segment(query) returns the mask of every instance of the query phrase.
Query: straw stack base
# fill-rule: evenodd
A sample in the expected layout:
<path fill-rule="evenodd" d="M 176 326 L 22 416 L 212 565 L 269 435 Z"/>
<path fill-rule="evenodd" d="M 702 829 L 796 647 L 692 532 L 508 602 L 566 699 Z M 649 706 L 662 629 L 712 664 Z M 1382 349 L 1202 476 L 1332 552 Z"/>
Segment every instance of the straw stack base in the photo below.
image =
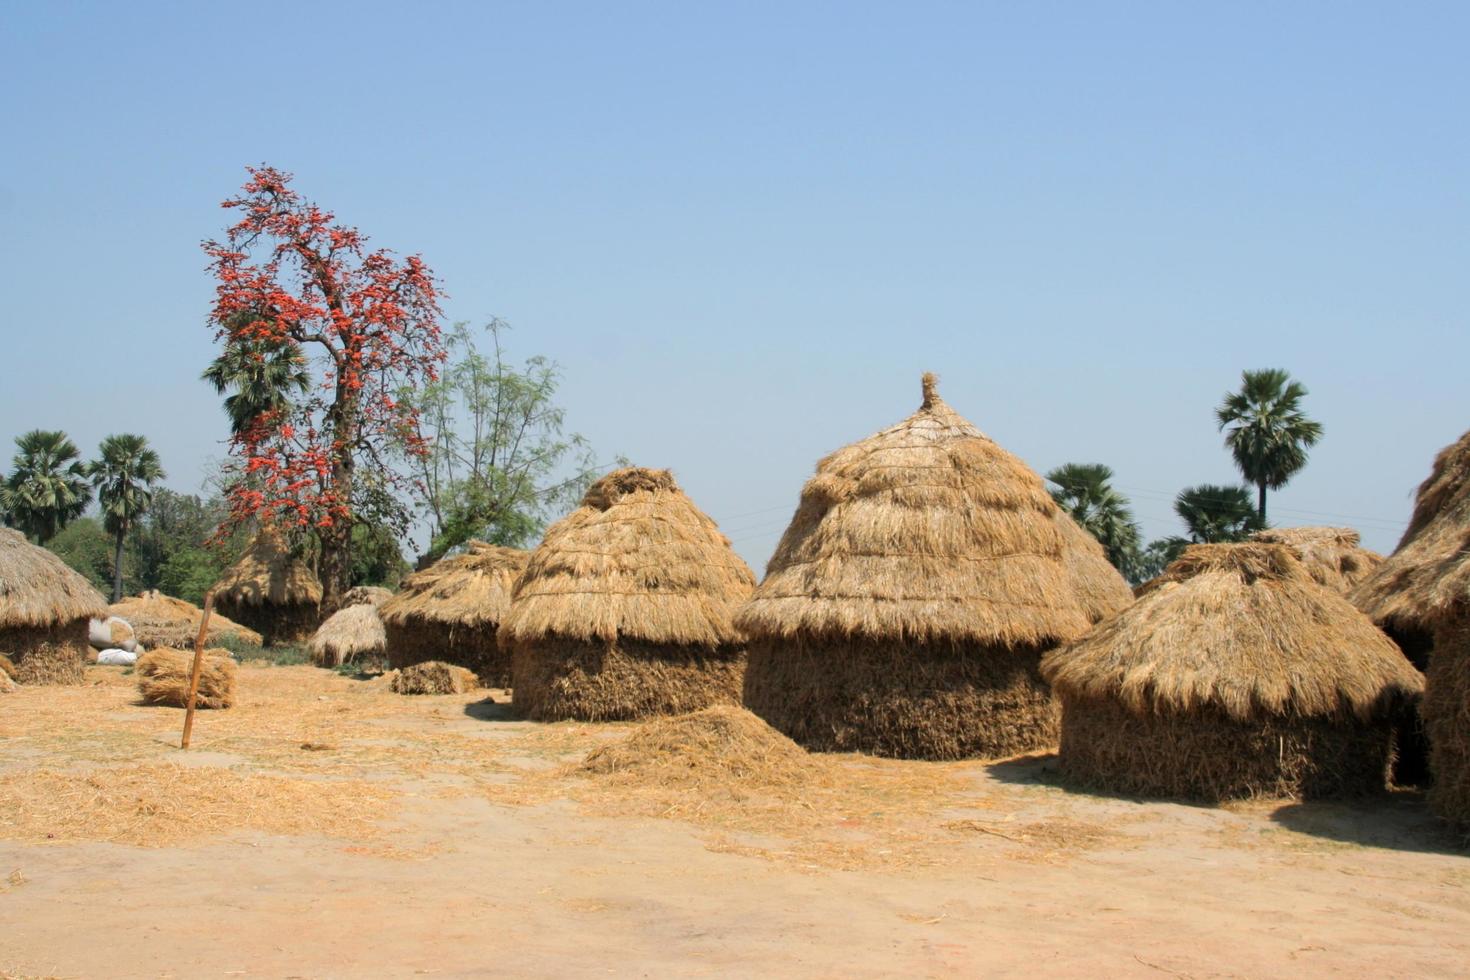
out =
<path fill-rule="evenodd" d="M 277 605 L 238 603 L 221 596 L 216 602 L 216 608 L 225 616 L 259 634 L 264 646 L 305 644 L 319 626 L 320 609 L 316 606 L 307 604 Z"/>
<path fill-rule="evenodd" d="M 495 625 L 476 627 L 455 625 L 414 616 L 408 617 L 401 623 L 385 623 L 387 657 L 390 668 L 401 669 L 420 663 L 439 661 L 467 668 L 477 675 L 482 686 L 489 688 L 508 688 L 511 683 L 510 655 L 499 648 L 496 639 L 497 629 Z"/>
<path fill-rule="evenodd" d="M 741 650 L 724 646 L 713 651 L 680 646 L 625 642 L 607 645 L 550 638 L 517 643 L 514 650 L 512 705 L 522 717 L 534 720 L 620 721 L 692 712 L 719 704 L 739 704 L 744 661 Z"/>
<path fill-rule="evenodd" d="M 88 618 L 83 618 L 66 623 L 45 627 L 17 627 L 0 629 L 0 650 L 12 657 L 15 669 L 14 678 L 17 683 L 25 685 L 80 685 L 84 683 L 84 655 L 88 648 Z"/>
<path fill-rule="evenodd" d="M 1422 710 L 1431 745 L 1430 765 L 1434 775 L 1434 784 L 1429 793 L 1429 804 L 1438 815 L 1470 834 L 1470 611 L 1461 609 L 1453 621 L 1440 628 L 1428 676 Z"/>
<path fill-rule="evenodd" d="M 799 644 L 751 643 L 744 687 L 744 704 L 771 725 L 811 751 L 855 751 L 895 758 L 941 760 L 1006 757 L 1055 747 L 1058 728 L 1057 706 L 1039 672 L 1039 653 L 1033 650 L 996 649 L 983 646 L 883 645 L 846 641 L 818 647 Z"/>
<path fill-rule="evenodd" d="M 1373 795 L 1385 791 L 1393 756 L 1392 730 L 1386 721 L 1368 725 L 1354 718 L 1268 719 L 1239 722 L 1217 710 L 1137 716 L 1112 701 L 1064 698 L 1059 770 L 1068 782 L 1081 788 L 1133 795 L 1186 799 L 1209 803 L 1251 798 L 1314 799 Z"/>

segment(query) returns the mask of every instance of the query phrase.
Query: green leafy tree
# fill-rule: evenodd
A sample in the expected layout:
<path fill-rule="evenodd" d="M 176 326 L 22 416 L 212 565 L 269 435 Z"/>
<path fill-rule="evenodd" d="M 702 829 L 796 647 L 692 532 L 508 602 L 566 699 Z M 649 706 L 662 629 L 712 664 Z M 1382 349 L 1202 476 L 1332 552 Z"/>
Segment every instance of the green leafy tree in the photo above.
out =
<path fill-rule="evenodd" d="M 18 453 L 13 457 L 11 474 L 0 489 L 0 508 L 4 509 L 8 523 L 44 544 L 51 540 L 66 524 L 83 513 L 91 498 L 86 467 L 75 444 L 61 431 L 32 430 L 16 438 Z"/>
<path fill-rule="evenodd" d="M 110 537 L 98 520 L 91 517 L 82 517 L 72 521 L 47 541 L 46 548 L 59 557 L 68 566 L 82 575 L 101 593 L 106 593 L 115 577 L 114 565 L 115 557 Z"/>
<path fill-rule="evenodd" d="M 166 477 L 158 454 L 149 447 L 144 437 L 132 434 L 119 434 L 106 437 L 99 446 L 99 457 L 88 468 L 100 505 L 105 529 L 113 535 L 115 544 L 114 574 L 111 590 L 113 603 L 121 600 L 123 587 L 123 556 L 125 539 L 137 520 L 152 505 L 154 485 Z"/>
<path fill-rule="evenodd" d="M 1282 368 L 1243 372 L 1241 390 L 1226 395 L 1216 414 L 1219 429 L 1226 432 L 1225 442 L 1244 478 L 1258 489 L 1257 515 L 1263 527 L 1266 520 L 1266 497 L 1268 489 L 1280 489 L 1307 463 L 1308 449 L 1319 441 L 1323 433 L 1323 426 L 1302 412 L 1301 403 L 1308 391 Z"/>
<path fill-rule="evenodd" d="M 1051 491 L 1052 498 L 1101 543 L 1111 564 L 1126 574 L 1130 563 L 1136 559 L 1140 543 L 1140 528 L 1133 515 L 1128 499 L 1111 485 L 1114 471 L 1102 464 L 1067 463 L 1050 471 L 1046 478 L 1056 486 Z"/>
<path fill-rule="evenodd" d="M 429 451 L 407 457 L 433 537 L 423 562 L 431 561 L 475 536 L 510 547 L 531 543 L 551 518 L 579 499 L 596 474 L 595 458 L 582 435 L 564 433 L 564 411 L 554 400 L 560 378 L 556 364 L 542 357 L 531 357 L 519 371 L 506 358 L 503 345 L 504 323 L 493 319 L 484 329 L 491 350 L 482 353 L 466 324 L 456 324 L 446 340 L 451 359 L 438 380 L 400 395 L 416 409 L 416 425 L 409 441 Z"/>
<path fill-rule="evenodd" d="M 1188 539 L 1177 536 L 1171 536 L 1160 539 L 1155 539 L 1140 549 L 1127 574 L 1130 584 L 1137 586 L 1156 578 L 1172 561 L 1178 557 L 1189 543 Z"/>
<path fill-rule="evenodd" d="M 1204 484 L 1183 489 L 1175 498 L 1174 509 L 1188 530 L 1189 540 L 1195 543 L 1212 543 L 1241 541 L 1265 526 L 1251 502 L 1249 490 L 1243 487 Z"/>

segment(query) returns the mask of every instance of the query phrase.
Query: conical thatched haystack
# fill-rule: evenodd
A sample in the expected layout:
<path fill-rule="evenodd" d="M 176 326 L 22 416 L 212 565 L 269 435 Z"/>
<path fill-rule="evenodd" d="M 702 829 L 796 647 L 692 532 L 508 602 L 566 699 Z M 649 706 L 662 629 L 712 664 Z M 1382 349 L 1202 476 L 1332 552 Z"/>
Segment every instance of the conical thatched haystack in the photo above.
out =
<path fill-rule="evenodd" d="M 924 376 L 924 404 L 910 419 L 822 459 L 768 567 L 767 577 L 735 621 L 750 640 L 744 703 L 776 728 L 809 748 L 920 758 L 1002 757 L 1055 744 L 1057 708 L 1039 673 L 1039 655 L 1053 645 L 1081 637 L 1109 604 L 1128 602 L 1126 585 L 1090 583 L 1090 575 L 1118 576 L 1085 559 L 1069 564 L 1067 530 L 1041 478 L 940 400 L 932 374 Z"/>
<path fill-rule="evenodd" d="M 1057 525 L 1062 537 L 1064 558 L 1068 579 L 1090 623 L 1096 623 L 1131 604 L 1134 598 L 1133 591 L 1121 574 L 1108 560 L 1104 548 L 1093 535 L 1083 528 L 1065 510 L 1057 509 Z"/>
<path fill-rule="evenodd" d="M 304 642 L 318 627 L 322 588 L 311 568 L 292 556 L 284 535 L 275 527 L 265 526 L 257 535 L 241 558 L 225 571 L 213 590 L 216 608 L 225 615 L 257 631 L 263 638 L 266 645 Z"/>
<path fill-rule="evenodd" d="M 20 532 L 0 527 L 0 652 L 13 660 L 16 681 L 22 684 L 82 684 L 84 655 L 88 649 L 89 619 L 107 616 L 105 599 L 82 577 L 51 552 L 30 544 Z"/>
<path fill-rule="evenodd" d="M 136 596 L 127 597 L 109 607 L 109 613 L 126 621 L 132 627 L 136 641 L 148 649 L 159 647 L 191 649 L 197 637 L 202 613 L 200 608 L 184 600 L 168 596 L 156 590 L 148 590 Z M 264 644 L 260 634 L 237 623 L 217 611 L 212 611 L 205 643 L 216 646 L 228 637 L 238 643 L 258 646 Z"/>
<path fill-rule="evenodd" d="M 375 587 L 355 587 L 344 594 L 342 608 L 327 619 L 317 630 L 308 643 L 308 650 L 313 664 L 325 667 L 337 667 L 347 664 L 354 664 L 361 668 L 382 666 L 386 661 L 386 631 L 377 608 L 393 594 L 386 589 Z"/>
<path fill-rule="evenodd" d="M 1369 576 L 1384 560 L 1382 555 L 1361 547 L 1359 533 L 1350 527 L 1297 527 L 1293 528 L 1273 528 L 1255 533 L 1250 539 L 1258 542 L 1282 544 L 1292 549 L 1314 580 L 1325 587 L 1344 595 Z"/>
<path fill-rule="evenodd" d="M 430 661 L 442 661 L 474 670 L 484 686 L 502 688 L 510 686 L 509 654 L 497 646 L 497 630 L 510 605 L 511 589 L 526 564 L 529 553 L 472 540 L 463 554 L 447 557 L 405 579 L 398 593 L 378 607 L 386 632 L 388 661 L 394 669 Z"/>
<path fill-rule="evenodd" d="M 1290 549 L 1277 543 L 1192 545 L 1134 605 L 1100 624 L 1088 637 L 1044 657 L 1043 670 L 1064 704 L 1060 764 L 1066 777 L 1085 786 L 1113 791 L 1216 801 L 1250 797 L 1316 797 L 1381 791 L 1386 786 L 1393 749 L 1391 718 L 1397 704 L 1418 698 L 1423 682 L 1386 636 L 1342 597 L 1316 583 Z"/>
<path fill-rule="evenodd" d="M 590 487 L 580 507 L 548 530 L 516 586 L 511 609 L 501 629 L 501 640 L 514 650 L 514 705 L 524 716 L 536 719 L 619 720 L 685 712 L 739 700 L 745 650 L 730 618 L 754 587 L 753 575 L 710 519 L 685 496 L 667 470 L 626 468 L 603 477 Z"/>

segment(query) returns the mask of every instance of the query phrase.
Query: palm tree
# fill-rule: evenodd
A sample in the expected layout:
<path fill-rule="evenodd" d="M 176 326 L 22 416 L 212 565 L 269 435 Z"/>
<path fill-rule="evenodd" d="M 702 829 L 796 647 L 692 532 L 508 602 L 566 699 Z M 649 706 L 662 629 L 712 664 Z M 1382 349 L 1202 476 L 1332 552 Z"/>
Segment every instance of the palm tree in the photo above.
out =
<path fill-rule="evenodd" d="M 1233 542 L 1242 540 L 1265 526 L 1251 502 L 1249 490 L 1244 487 L 1203 484 L 1181 490 L 1175 500 L 1174 509 L 1188 530 L 1190 540 L 1196 543 Z"/>
<path fill-rule="evenodd" d="M 224 408 L 230 420 L 232 434 L 239 435 L 264 414 L 271 412 L 283 413 L 291 406 L 293 394 L 306 392 L 311 384 L 303 355 L 295 346 L 264 340 L 229 343 L 202 374 L 202 378 L 213 386 L 217 394 L 225 395 Z"/>
<path fill-rule="evenodd" d="M 6 512 L 6 521 L 44 544 L 57 534 L 66 523 L 82 514 L 91 498 L 85 466 L 75 445 L 62 431 L 33 430 L 16 438 L 18 451 L 12 460 L 12 473 L 0 489 L 0 508 Z"/>
<path fill-rule="evenodd" d="M 144 436 L 124 434 L 108 436 L 99 446 L 99 459 L 90 464 L 88 471 L 97 490 L 106 529 L 115 537 L 112 602 L 120 601 L 122 594 L 122 564 L 124 540 L 135 519 L 145 512 L 152 503 L 154 484 L 166 478 L 158 454 L 150 448 Z"/>
<path fill-rule="evenodd" d="M 1067 463 L 1050 471 L 1046 478 L 1057 487 L 1051 490 L 1052 498 L 1101 543 L 1111 564 L 1126 574 L 1131 562 L 1136 558 L 1140 543 L 1140 528 L 1131 511 L 1127 498 L 1110 485 L 1114 471 L 1102 464 Z"/>
<path fill-rule="evenodd" d="M 1323 434 L 1322 425 L 1306 416 L 1299 405 L 1308 390 L 1281 368 L 1243 372 L 1241 390 L 1228 394 L 1216 413 L 1219 430 L 1229 428 L 1225 440 L 1242 475 L 1258 489 L 1258 517 L 1264 527 L 1266 519 L 1266 491 L 1283 487 L 1307 462 L 1307 449 L 1316 444 Z"/>

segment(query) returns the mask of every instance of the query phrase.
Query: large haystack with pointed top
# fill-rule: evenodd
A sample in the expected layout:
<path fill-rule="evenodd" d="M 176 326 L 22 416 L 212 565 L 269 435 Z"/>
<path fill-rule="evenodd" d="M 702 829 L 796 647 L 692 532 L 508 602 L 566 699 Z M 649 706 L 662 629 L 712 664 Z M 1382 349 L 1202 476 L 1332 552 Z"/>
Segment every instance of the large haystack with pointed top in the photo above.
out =
<path fill-rule="evenodd" d="M 1127 609 L 1100 624 L 1088 637 L 1045 656 L 1042 669 L 1063 703 L 1060 769 L 1071 781 L 1095 789 L 1212 801 L 1260 796 L 1306 798 L 1379 792 L 1386 787 L 1393 753 L 1392 719 L 1398 706 L 1418 699 L 1423 682 L 1386 636 L 1344 598 L 1315 582 L 1291 549 L 1278 543 L 1193 545 L 1165 571 L 1159 583 Z"/>
<path fill-rule="evenodd" d="M 766 578 L 735 620 L 750 643 L 744 703 L 778 729 L 810 749 L 864 752 L 910 758 L 1000 757 L 1052 746 L 1057 732 L 1057 708 L 1038 671 L 1041 652 L 1087 633 L 1099 611 L 1128 601 L 1126 586 L 1096 584 L 1102 570 L 1086 559 L 1069 564 L 1067 529 L 1040 476 L 941 401 L 932 375 L 924 376 L 922 407 L 911 418 L 824 458 L 803 489 L 798 509 L 768 566 Z"/>
<path fill-rule="evenodd" d="M 88 649 L 89 619 L 107 616 L 105 599 L 80 575 L 49 551 L 30 544 L 20 532 L 0 527 L 0 652 L 13 662 L 15 680 L 22 684 L 82 684 L 84 656 Z"/>
<path fill-rule="evenodd" d="M 461 666 L 475 672 L 485 687 L 504 688 L 510 685 L 510 658 L 497 644 L 497 632 L 510 604 L 511 589 L 527 563 L 528 552 L 471 540 L 464 553 L 444 558 L 404 580 L 399 591 L 377 609 L 385 629 L 388 662 L 397 670 L 422 662 L 439 661 Z"/>
<path fill-rule="evenodd" d="M 323 589 L 316 576 L 306 564 L 293 556 L 285 536 L 275 527 L 265 526 L 256 536 L 240 559 L 225 571 L 213 590 L 216 608 L 225 615 L 258 632 L 266 645 L 301 643 L 306 641 L 319 625 Z"/>
<path fill-rule="evenodd" d="M 524 716 L 540 720 L 621 720 L 694 711 L 719 703 L 738 703 L 744 662 L 743 641 L 730 619 L 754 588 L 754 576 L 713 522 L 687 498 L 668 471 L 628 467 L 604 476 L 589 488 L 580 507 L 548 530 L 516 586 L 510 611 L 501 628 L 501 640 L 513 649 L 514 705 Z"/>
<path fill-rule="evenodd" d="M 166 595 L 156 590 L 147 590 L 135 596 L 127 597 L 109 607 L 109 613 L 124 620 L 132 627 L 135 639 L 147 649 L 158 647 L 192 649 L 198 634 L 203 609 L 184 600 Z M 218 646 L 227 640 L 239 644 L 259 646 L 264 642 L 260 634 L 233 621 L 216 610 L 212 610 L 207 630 L 206 645 Z"/>
<path fill-rule="evenodd" d="M 1255 533 L 1250 540 L 1267 543 L 1283 544 L 1292 549 L 1314 580 L 1325 587 L 1344 595 L 1369 576 L 1384 560 L 1382 555 L 1362 547 L 1359 531 L 1346 527 L 1311 527 L 1273 528 Z"/>

